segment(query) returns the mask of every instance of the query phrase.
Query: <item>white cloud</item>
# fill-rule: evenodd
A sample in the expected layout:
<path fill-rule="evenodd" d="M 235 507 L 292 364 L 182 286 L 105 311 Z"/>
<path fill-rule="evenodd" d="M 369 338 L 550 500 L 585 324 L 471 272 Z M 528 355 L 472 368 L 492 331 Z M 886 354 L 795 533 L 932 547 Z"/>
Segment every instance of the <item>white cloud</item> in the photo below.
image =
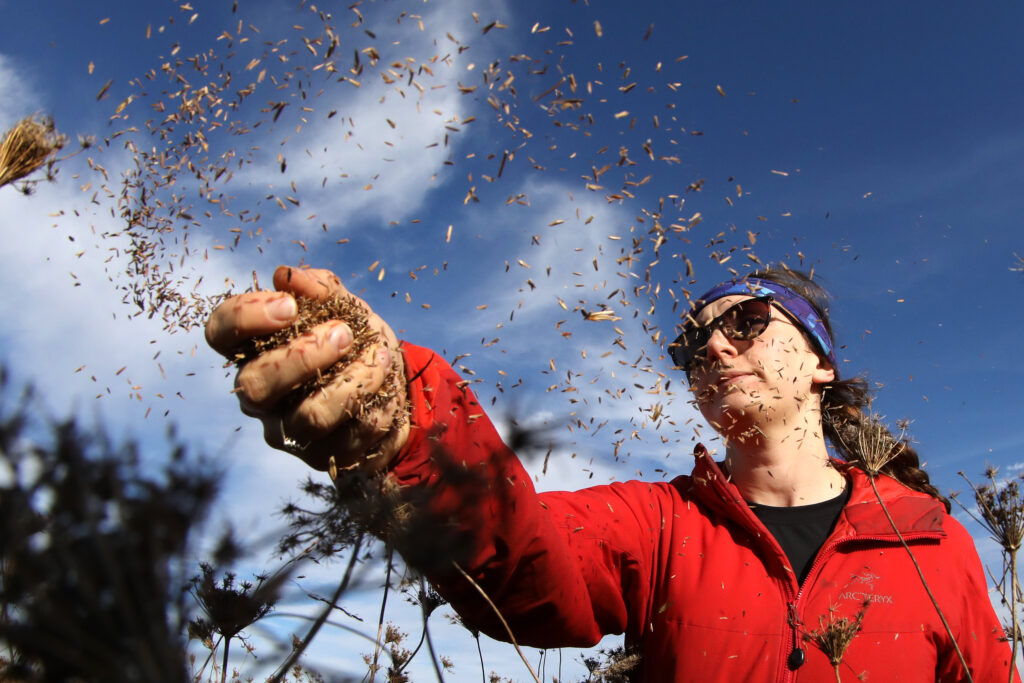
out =
<path fill-rule="evenodd" d="M 41 106 L 40 98 L 23 76 L 24 69 L 12 58 L 0 53 L 0 132 L 5 131 L 21 118 L 36 113 Z"/>
<path fill-rule="evenodd" d="M 306 240 L 319 234 L 321 222 L 342 233 L 360 220 L 380 224 L 405 219 L 421 209 L 430 193 L 445 182 L 447 160 L 455 153 L 463 138 L 473 134 L 472 124 L 462 123 L 478 105 L 459 92 L 458 81 L 478 80 L 470 65 L 487 59 L 486 41 L 464 54 L 447 36 L 463 40 L 479 37 L 479 27 L 471 20 L 471 3 L 423 4 L 416 20 L 406 17 L 402 22 L 377 28 L 380 61 L 373 67 L 367 54 L 360 55 L 365 71 L 357 77 L 358 87 L 349 80 L 338 82 L 338 77 L 355 78 L 343 65 L 320 83 L 323 92 L 301 103 L 312 108 L 300 131 L 291 129 L 292 122 L 286 114 L 278 128 L 264 132 L 264 136 L 279 135 L 287 141 L 269 141 L 265 159 L 237 173 L 232 183 L 249 185 L 261 194 L 293 195 L 297 187 L 302 207 L 277 216 L 275 230 L 290 229 Z M 286 159 L 286 171 L 282 173 L 276 156 L 279 152 Z M 387 66 L 398 63 L 412 65 L 408 70 Z M 306 220 L 312 212 L 318 220 Z"/>

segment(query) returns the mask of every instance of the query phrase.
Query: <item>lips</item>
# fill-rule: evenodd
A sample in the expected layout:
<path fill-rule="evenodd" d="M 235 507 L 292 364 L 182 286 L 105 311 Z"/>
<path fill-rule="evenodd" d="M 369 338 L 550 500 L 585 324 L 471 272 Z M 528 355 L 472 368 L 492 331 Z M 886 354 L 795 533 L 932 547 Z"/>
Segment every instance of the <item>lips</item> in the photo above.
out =
<path fill-rule="evenodd" d="M 744 377 L 754 376 L 754 372 L 744 371 L 727 371 L 719 374 L 713 385 L 720 389 L 728 387 Z"/>

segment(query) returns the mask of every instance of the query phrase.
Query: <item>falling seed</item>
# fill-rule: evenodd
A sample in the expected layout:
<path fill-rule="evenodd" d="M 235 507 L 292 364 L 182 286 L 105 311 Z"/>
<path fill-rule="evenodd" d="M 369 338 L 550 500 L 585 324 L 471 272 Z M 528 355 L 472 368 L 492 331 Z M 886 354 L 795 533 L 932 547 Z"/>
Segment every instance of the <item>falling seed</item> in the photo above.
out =
<path fill-rule="evenodd" d="M 104 98 L 113 82 L 112 78 L 105 83 L 96 96 L 96 100 L 98 101 Z"/>
<path fill-rule="evenodd" d="M 617 321 L 623 319 L 615 315 L 614 311 L 608 310 L 601 310 L 599 311 L 588 312 L 584 311 L 582 312 L 584 319 L 590 321 Z"/>

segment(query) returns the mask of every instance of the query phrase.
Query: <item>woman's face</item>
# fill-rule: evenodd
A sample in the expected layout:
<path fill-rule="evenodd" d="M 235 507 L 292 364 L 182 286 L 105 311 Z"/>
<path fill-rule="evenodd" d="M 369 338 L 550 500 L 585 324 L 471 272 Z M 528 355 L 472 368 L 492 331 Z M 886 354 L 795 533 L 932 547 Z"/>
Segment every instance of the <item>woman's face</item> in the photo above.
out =
<path fill-rule="evenodd" d="M 835 379 L 830 365 L 819 357 L 798 326 L 773 304 L 770 323 L 761 335 L 749 340 L 730 339 L 718 328 L 711 335 L 706 350 L 695 359 L 690 375 L 691 386 L 702 414 L 721 433 L 733 438 L 750 433 L 767 433 L 767 427 L 790 425 L 798 429 L 807 428 L 809 419 L 820 421 L 820 416 L 809 418 L 807 408 L 813 405 L 816 410 L 821 393 L 815 389 L 821 384 Z M 751 297 L 744 295 L 731 295 L 714 301 L 706 306 L 695 316 L 698 324 L 705 325 L 737 303 Z"/>

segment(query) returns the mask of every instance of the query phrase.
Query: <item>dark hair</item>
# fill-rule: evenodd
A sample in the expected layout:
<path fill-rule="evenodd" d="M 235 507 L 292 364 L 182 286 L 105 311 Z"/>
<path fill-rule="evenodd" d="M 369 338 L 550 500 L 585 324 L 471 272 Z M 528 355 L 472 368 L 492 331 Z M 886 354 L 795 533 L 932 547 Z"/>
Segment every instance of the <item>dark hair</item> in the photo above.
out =
<path fill-rule="evenodd" d="M 924 492 L 942 502 L 948 513 L 951 508 L 949 501 L 931 484 L 928 474 L 920 468 L 920 457 L 904 435 L 894 436 L 877 415 L 871 413 L 871 396 L 867 379 L 861 375 L 827 384 L 822 389 L 821 414 L 824 434 L 837 452 L 849 463 L 871 474 L 882 473 L 888 474 L 913 490 Z M 828 292 L 809 275 L 789 268 L 783 264 L 761 269 L 748 275 L 777 283 L 799 294 L 809 302 L 820 315 L 830 336 L 835 339 L 829 317 Z M 812 348 L 819 348 L 809 339 Z"/>

